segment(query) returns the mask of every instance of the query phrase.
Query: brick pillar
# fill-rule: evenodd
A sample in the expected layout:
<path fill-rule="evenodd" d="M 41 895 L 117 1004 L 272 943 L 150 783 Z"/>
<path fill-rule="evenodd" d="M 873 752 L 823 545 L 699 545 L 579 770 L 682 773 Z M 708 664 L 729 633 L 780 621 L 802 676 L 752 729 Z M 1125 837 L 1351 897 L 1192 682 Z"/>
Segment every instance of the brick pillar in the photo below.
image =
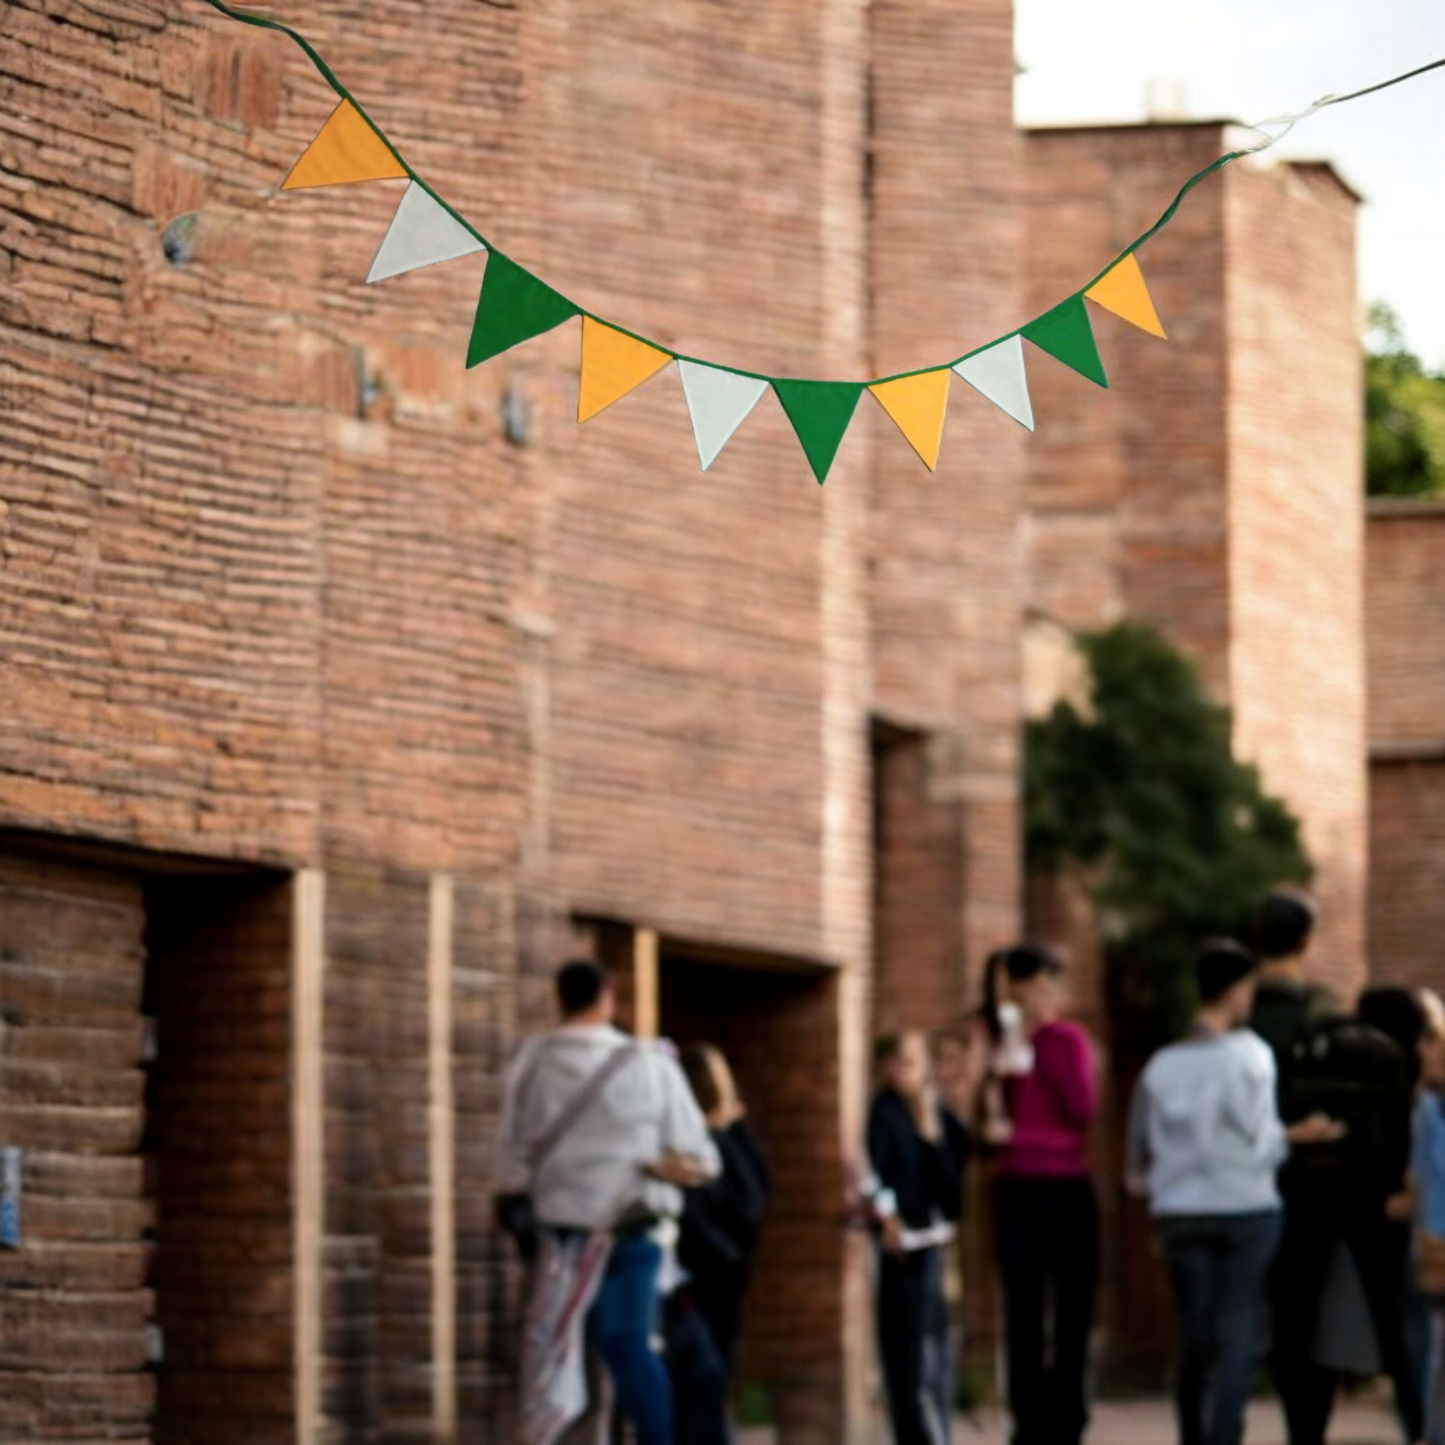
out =
<path fill-rule="evenodd" d="M 138 878 L 82 865 L 0 855 L 0 1144 L 24 1149 L 22 1243 L 18 1250 L 0 1250 L 0 1439 L 90 1442 L 101 1438 L 148 1439 L 154 1380 L 145 1370 L 147 1321 L 153 1308 L 146 1275 L 154 1207 L 146 1198 L 140 1145 L 143 1128 L 142 1024 L 143 900 Z"/>

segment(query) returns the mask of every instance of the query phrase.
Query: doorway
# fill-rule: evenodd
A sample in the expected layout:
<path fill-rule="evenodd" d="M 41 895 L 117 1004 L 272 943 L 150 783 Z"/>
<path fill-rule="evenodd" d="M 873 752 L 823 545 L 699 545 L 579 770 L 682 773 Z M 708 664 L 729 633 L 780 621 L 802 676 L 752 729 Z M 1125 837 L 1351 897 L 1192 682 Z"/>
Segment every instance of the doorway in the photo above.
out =
<path fill-rule="evenodd" d="M 0 1250 L 0 1375 L 0 1434 L 6 1441 L 123 1439 L 167 1445 L 204 1439 L 208 1445 L 290 1445 L 293 1440 L 289 1128 L 289 885 L 283 875 L 219 873 L 189 861 L 33 834 L 0 837 L 0 1136 L 16 1182 L 10 1246 Z"/>
<path fill-rule="evenodd" d="M 658 1015 L 661 1033 L 676 1043 L 709 1042 L 729 1058 L 752 1124 L 769 1159 L 774 1184 L 744 1316 L 738 1367 L 739 1394 L 744 1409 L 774 1423 L 781 1439 L 840 1439 L 843 1391 L 843 1332 L 846 1240 L 841 1225 L 843 1166 L 840 1138 L 838 983 L 833 969 L 669 946 L 665 939 L 660 953 Z"/>

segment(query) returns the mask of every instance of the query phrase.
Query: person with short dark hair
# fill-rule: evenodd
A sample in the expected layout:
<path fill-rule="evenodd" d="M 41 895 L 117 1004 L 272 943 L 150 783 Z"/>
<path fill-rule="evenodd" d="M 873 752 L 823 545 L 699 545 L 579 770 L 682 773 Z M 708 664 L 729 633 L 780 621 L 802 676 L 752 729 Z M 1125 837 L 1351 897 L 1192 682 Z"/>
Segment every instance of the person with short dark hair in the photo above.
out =
<path fill-rule="evenodd" d="M 653 1343 L 665 1239 L 683 1208 L 682 1188 L 713 1178 L 719 1167 L 717 1152 L 678 1064 L 667 1049 L 631 1039 L 614 1027 L 615 995 L 606 970 L 590 959 L 565 963 L 554 976 L 561 1025 L 525 1043 L 507 1075 L 498 1132 L 497 1175 L 502 1197 L 529 1197 L 543 1253 L 532 1278 L 524 1372 L 537 1397 L 520 1400 L 524 1437 L 547 1440 L 587 1407 L 561 1368 L 529 1372 L 528 1359 L 537 1354 L 537 1335 L 547 1339 L 554 1358 L 581 1368 L 576 1339 L 561 1338 L 556 1322 L 578 1319 L 573 1296 L 592 1299 L 585 1326 L 588 1342 L 607 1365 L 621 1410 L 635 1428 L 639 1445 L 674 1445 L 674 1405 L 667 1371 Z"/>
<path fill-rule="evenodd" d="M 945 1285 L 945 1251 L 963 1207 L 962 1176 L 971 1144 L 965 1127 L 936 1097 L 927 1036 L 913 1030 L 879 1040 L 873 1053 L 879 1086 L 871 1104 L 867 1126 L 867 1156 L 873 1174 L 871 1191 L 878 1227 L 877 1330 L 894 1445 L 943 1445 L 952 1438 L 953 1360 Z"/>
<path fill-rule="evenodd" d="M 1256 920 L 1263 964 L 1250 1023 L 1276 1054 L 1280 1113 L 1295 1142 L 1280 1174 L 1284 1229 L 1271 1273 L 1272 1366 L 1291 1445 L 1323 1445 L 1337 1394 L 1339 1355 L 1362 1355 L 1364 1317 L 1336 1302 L 1359 1281 L 1380 1358 L 1395 1386 L 1396 1403 L 1409 1443 L 1419 1440 L 1420 1404 L 1406 1352 L 1401 1305 L 1401 1261 L 1385 1215 L 1408 1148 L 1409 1073 L 1402 1051 L 1386 1034 L 1341 1009 L 1331 993 L 1309 978 L 1309 956 L 1316 916 L 1313 899 L 1298 889 L 1280 889 L 1264 900 Z M 1334 1127 L 1310 1133 L 1311 1120 Z"/>
<path fill-rule="evenodd" d="M 1257 972 L 1256 958 L 1236 942 L 1226 940 L 1206 946 L 1194 964 L 1199 1006 L 1190 1036 L 1155 1053 L 1138 1083 L 1129 1117 L 1127 1163 L 1130 1189 L 1147 1196 L 1166 1258 L 1179 1321 L 1176 1403 L 1181 1445 L 1238 1445 L 1242 1438 L 1262 1295 L 1281 1230 L 1281 1204 L 1275 1174 L 1289 1147 L 1277 1107 L 1274 1057 L 1264 1041 L 1242 1026 L 1251 1012 Z"/>
<path fill-rule="evenodd" d="M 1006 1315 L 1009 1403 L 1014 1422 L 1013 1445 L 1078 1445 L 1088 1425 L 1087 1363 L 1099 1266 L 1098 1208 L 1089 1159 L 1089 1136 L 1099 1103 L 1094 1047 L 1085 1029 L 1064 1017 L 1063 964 L 1050 950 L 1030 943 L 997 951 L 986 963 L 984 1019 L 995 1045 L 983 1138 L 995 1148 L 998 1248 Z"/>
<path fill-rule="evenodd" d="M 1341 1011 L 1338 1001 L 1329 989 L 1308 977 L 1308 956 L 1318 916 L 1317 904 L 1305 890 L 1295 887 L 1274 889 L 1261 903 L 1255 919 L 1255 946 L 1260 968 L 1249 1025 L 1268 1044 L 1275 1055 L 1281 1091 L 1288 1086 L 1287 1074 L 1295 1042 L 1313 1022 Z"/>

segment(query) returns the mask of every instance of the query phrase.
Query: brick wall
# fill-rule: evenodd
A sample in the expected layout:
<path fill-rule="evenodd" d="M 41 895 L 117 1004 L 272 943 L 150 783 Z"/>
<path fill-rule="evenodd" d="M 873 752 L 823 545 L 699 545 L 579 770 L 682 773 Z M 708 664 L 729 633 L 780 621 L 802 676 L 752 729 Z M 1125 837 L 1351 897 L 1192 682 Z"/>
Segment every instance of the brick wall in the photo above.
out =
<path fill-rule="evenodd" d="M 1162 343 L 1096 310 L 1094 326 L 1113 385 L 1106 393 L 1041 357 L 1033 365 L 1035 410 L 1041 419 L 1029 487 L 1029 597 L 1039 612 L 1069 627 L 1095 627 L 1129 614 L 1157 626 L 1195 658 L 1214 694 L 1235 709 L 1237 747 L 1302 817 L 1324 915 L 1317 950 L 1319 971 L 1346 990 L 1359 983 L 1363 964 L 1364 836 L 1360 367 L 1354 272 L 1355 198 L 1326 166 L 1287 164 L 1265 169 L 1239 162 L 1192 193 L 1169 228 L 1142 250 L 1140 261 L 1172 343 Z M 1037 132 L 1029 136 L 1032 187 L 1031 312 L 1071 292 L 1153 221 L 1182 180 L 1228 148 L 1226 127 L 1204 124 Z"/>
<path fill-rule="evenodd" d="M 139 879 L 73 862 L 24 860 L 7 850 L 0 854 L 0 1143 L 23 1148 L 23 1244 L 17 1251 L 0 1250 L 0 1436 L 8 1440 L 147 1440 L 154 1393 L 146 1362 L 145 1326 L 154 1309 L 148 1282 L 148 1234 L 156 1221 L 139 1150 L 143 1126 L 142 1026 L 143 902 Z"/>
<path fill-rule="evenodd" d="M 874 644 L 874 709 L 889 721 L 938 736 L 928 753 L 927 794 L 941 810 L 955 810 L 962 843 L 955 898 L 930 917 L 941 934 L 961 929 L 946 1016 L 960 1009 L 986 951 L 1015 934 L 1019 908 L 1017 791 L 1021 602 L 1020 519 L 1027 433 L 955 377 L 938 471 L 929 475 L 887 418 L 878 413 L 869 552 Z M 1006 0 L 975 0 L 963 9 L 944 0 L 889 0 L 870 9 L 869 295 L 873 372 L 883 375 L 949 359 L 1017 326 L 1022 318 L 1026 230 L 1022 142 L 1012 123 L 1013 55 L 1012 5 Z"/>
<path fill-rule="evenodd" d="M 1230 685 L 1238 750 L 1259 764 L 1269 787 L 1286 797 L 1302 819 L 1306 844 L 1314 861 L 1322 924 L 1315 950 L 1315 970 L 1346 993 L 1362 984 L 1365 974 L 1365 894 L 1368 828 L 1365 741 L 1362 366 L 1354 241 L 1357 201 L 1327 166 L 1293 164 L 1261 169 L 1240 165 L 1227 171 L 1225 228 L 1228 248 Z"/>
<path fill-rule="evenodd" d="M 1445 558 L 1445 509 L 1438 502 L 1372 501 L 1367 524 L 1367 634 L 1369 689 L 1370 798 L 1369 950 L 1373 976 L 1383 981 L 1440 986 L 1439 946 L 1445 924 L 1445 720 L 1445 609 L 1441 606 Z"/>
<path fill-rule="evenodd" d="M 1028 453 L 1028 593 L 1032 607 L 1071 628 L 1097 627 L 1131 614 L 1160 626 L 1199 660 L 1213 688 L 1226 691 L 1228 629 L 1226 556 L 1227 458 L 1224 428 L 1226 363 L 1222 178 L 1196 190 L 1171 226 L 1141 252 L 1141 266 L 1172 342 L 1166 344 L 1090 305 L 1097 341 L 1112 383 L 1106 392 L 1035 350 L 1029 349 L 1031 386 L 1039 429 Z M 1182 180 L 1223 150 L 1221 126 L 1203 125 L 1036 131 L 1026 137 L 1031 187 L 1027 314 L 1036 315 L 1076 290 L 1155 219 Z"/>
<path fill-rule="evenodd" d="M 427 878 L 453 874 L 469 932 L 456 960 L 462 1401 L 479 1413 L 501 1402 L 505 1271 L 478 1215 L 498 1060 L 536 1018 L 572 912 L 607 914 L 712 943 L 832 961 L 840 971 L 821 1024 L 828 1094 L 810 1189 L 834 1199 L 837 1156 L 861 1131 L 873 937 L 869 712 L 934 735 L 926 793 L 961 843 L 933 902 L 953 969 L 941 1000 L 1016 919 L 1017 472 L 1021 435 L 960 386 L 945 467 L 926 480 L 866 397 L 827 488 L 817 489 L 782 412 L 768 397 L 708 476 L 698 477 L 676 376 L 663 376 L 582 430 L 574 426 L 575 325 L 469 375 L 460 367 L 481 264 L 471 260 L 366 288 L 362 279 L 400 188 L 386 184 L 279 196 L 274 189 L 333 101 L 284 40 L 148 1 L 83 18 L 48 0 L 9 4 L 0 121 L 0 637 L 0 821 L 182 854 L 328 871 L 326 1405 L 333 1430 L 381 1440 L 421 1428 L 432 1367 L 422 1326 L 430 1178 L 418 1149 L 423 1095 Z M 949 354 L 1014 322 L 1019 252 L 1008 5 L 996 0 L 930 8 L 829 0 L 742 12 L 695 0 L 670 6 L 553 0 L 542 6 L 394 5 L 368 12 L 322 0 L 303 27 L 431 181 L 505 247 L 590 306 L 687 350 L 782 372 L 858 375 Z M 808 1378 L 848 1384 L 854 1420 L 866 1341 L 866 1274 L 850 1256 Z M 178 212 L 197 213 L 192 255 L 167 262 L 160 232 Z M 503 395 L 527 410 L 526 444 L 502 440 Z M 819 1269 L 842 1249 L 824 1230 L 808 1243 Z M 966 186 L 952 171 L 959 144 L 972 158 Z"/>

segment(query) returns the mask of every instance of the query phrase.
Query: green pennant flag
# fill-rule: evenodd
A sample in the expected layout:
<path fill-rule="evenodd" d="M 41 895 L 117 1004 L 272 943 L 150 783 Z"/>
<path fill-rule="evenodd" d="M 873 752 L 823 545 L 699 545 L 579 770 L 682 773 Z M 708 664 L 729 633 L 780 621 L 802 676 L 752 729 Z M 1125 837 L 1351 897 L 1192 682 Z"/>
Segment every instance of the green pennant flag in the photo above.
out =
<path fill-rule="evenodd" d="M 824 483 L 863 390 L 863 383 L 775 379 L 772 385 L 797 435 L 819 484 Z"/>
<path fill-rule="evenodd" d="M 1093 336 L 1091 324 L 1082 295 L 1076 295 L 1023 328 L 1022 335 L 1038 347 L 1100 386 L 1107 388 L 1109 383 Z"/>
<path fill-rule="evenodd" d="M 492 250 L 487 261 L 466 362 L 468 368 L 488 360 L 520 343 L 554 328 L 578 313 L 578 307 L 501 253 Z"/>

